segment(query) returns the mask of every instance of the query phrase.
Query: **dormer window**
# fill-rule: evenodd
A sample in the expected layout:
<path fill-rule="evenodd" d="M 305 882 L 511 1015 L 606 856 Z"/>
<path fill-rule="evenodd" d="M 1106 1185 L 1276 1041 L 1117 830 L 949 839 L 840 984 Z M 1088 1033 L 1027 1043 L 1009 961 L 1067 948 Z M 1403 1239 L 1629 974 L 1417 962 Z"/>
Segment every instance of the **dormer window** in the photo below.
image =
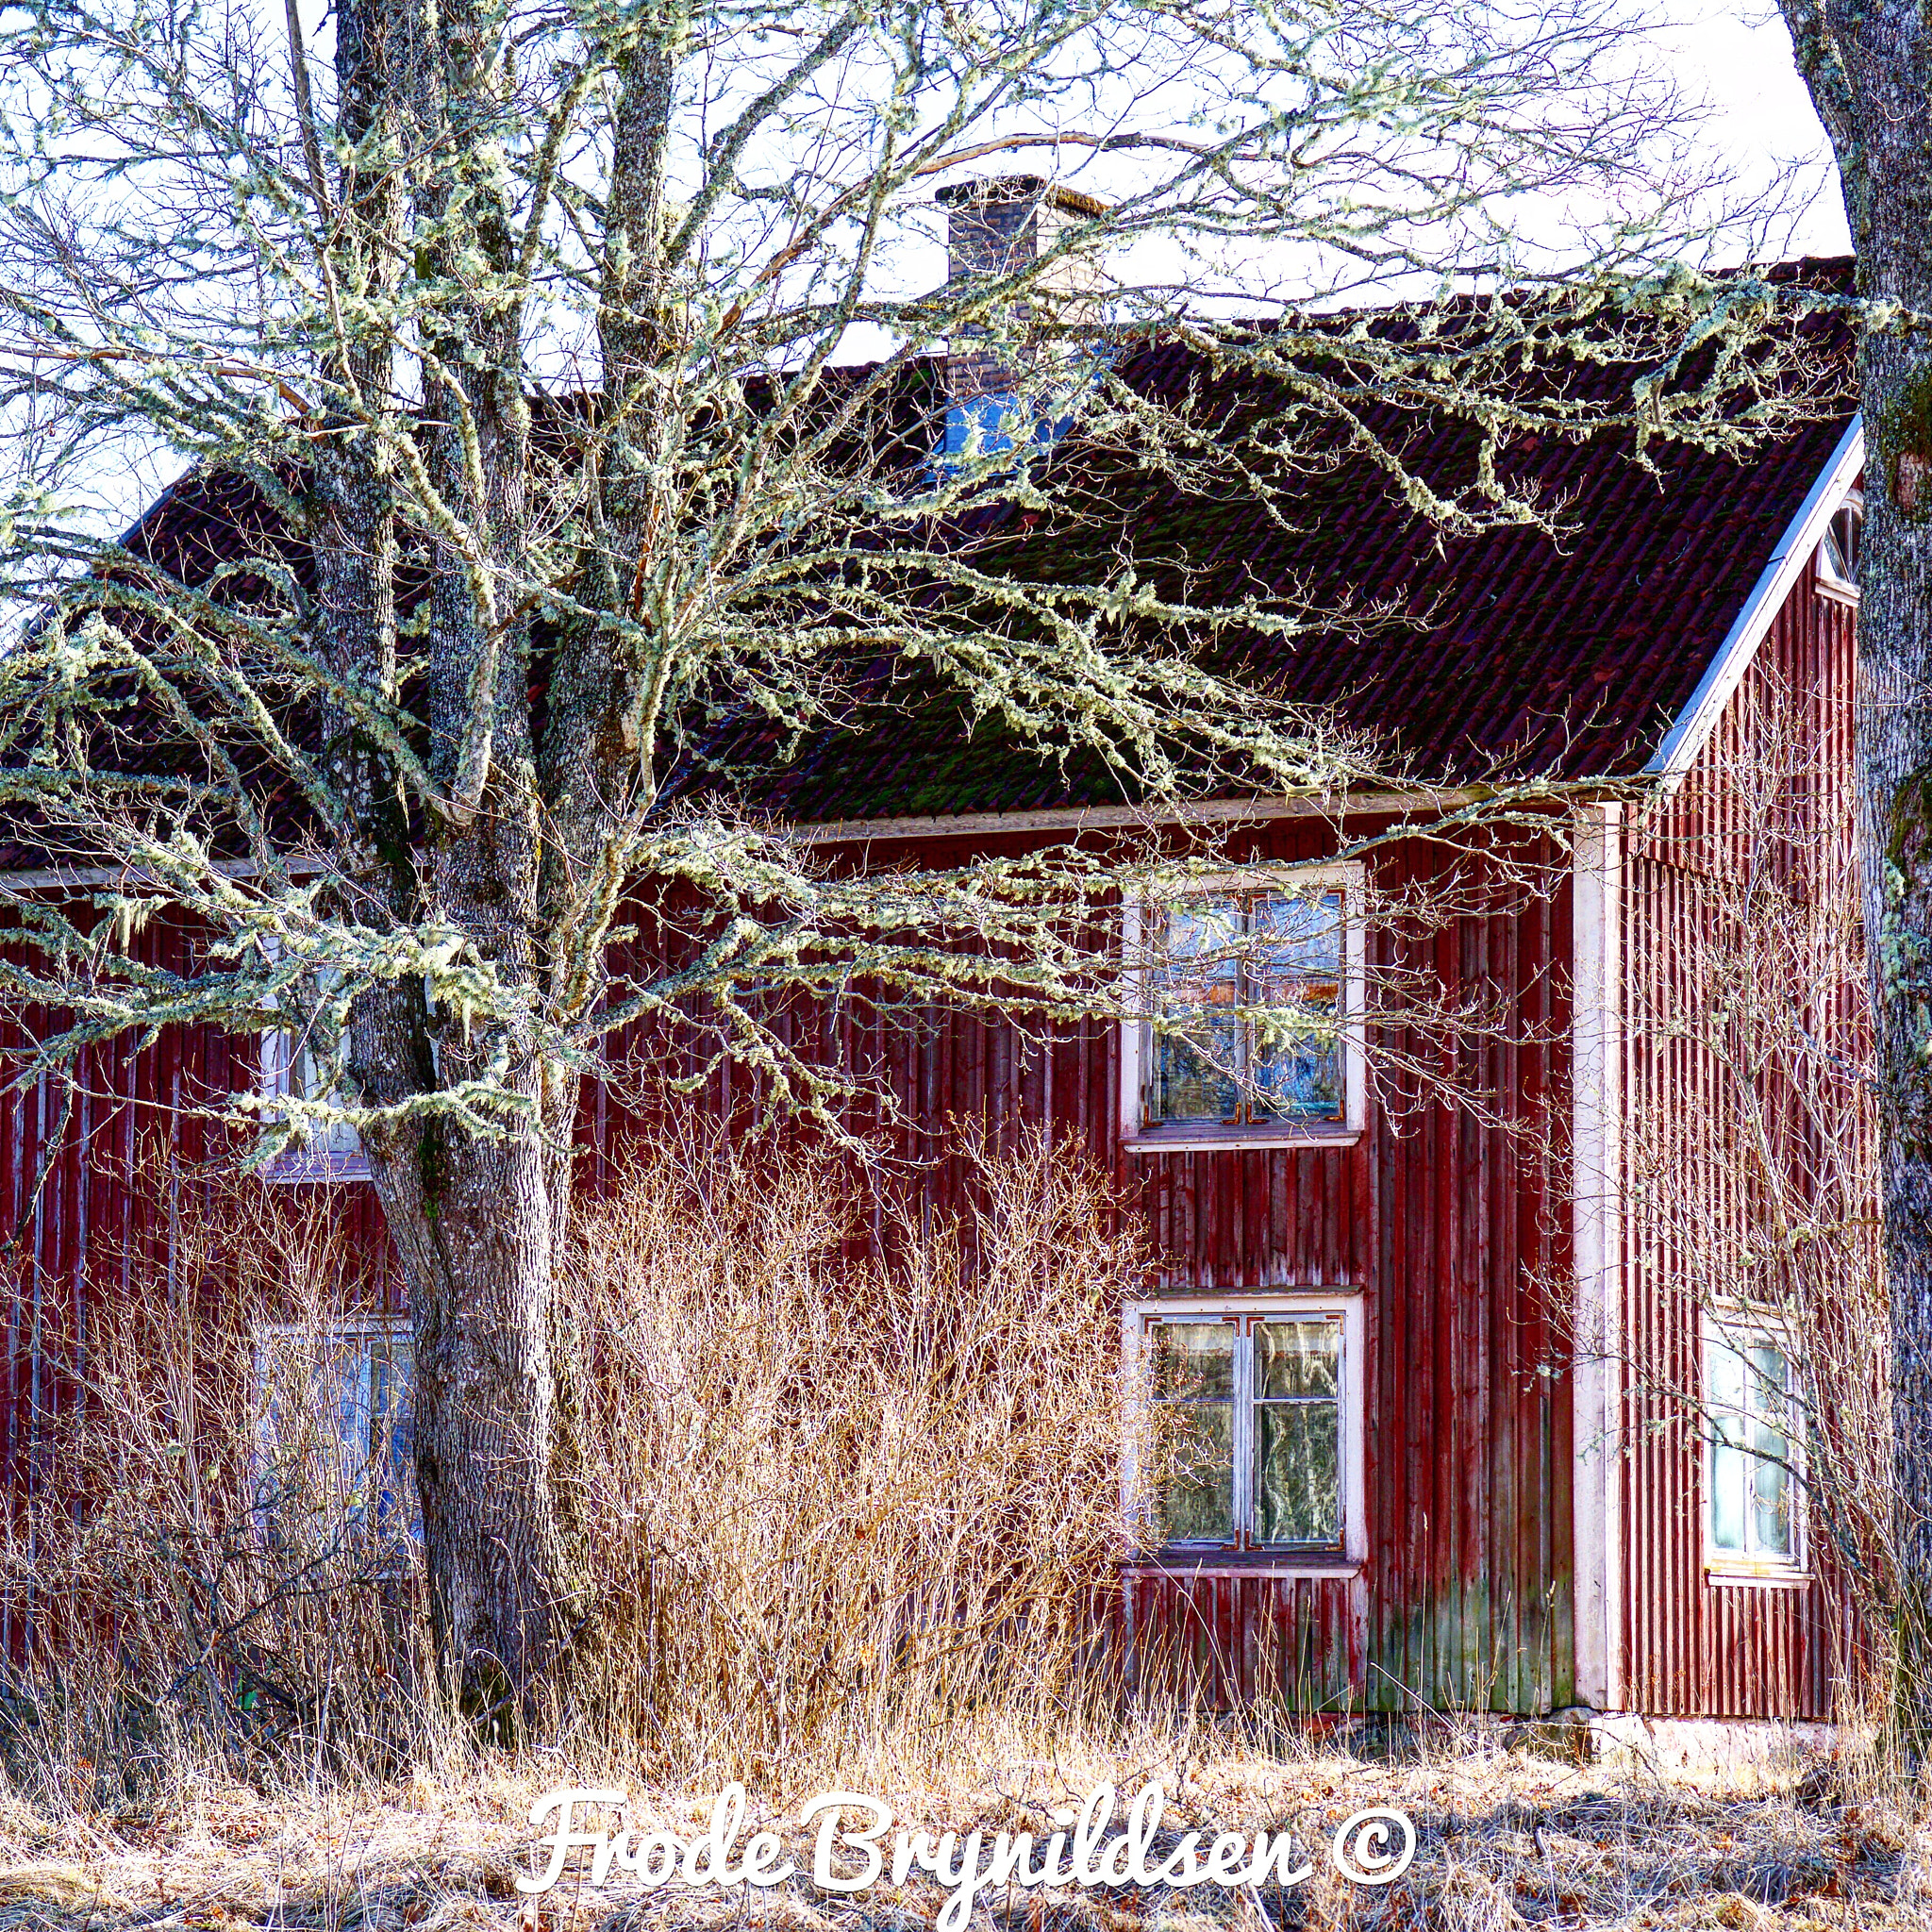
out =
<path fill-rule="evenodd" d="M 1835 513 L 1820 543 L 1816 558 L 1817 580 L 1821 590 L 1857 596 L 1858 589 L 1863 509 L 1862 495 L 1856 492 Z"/>

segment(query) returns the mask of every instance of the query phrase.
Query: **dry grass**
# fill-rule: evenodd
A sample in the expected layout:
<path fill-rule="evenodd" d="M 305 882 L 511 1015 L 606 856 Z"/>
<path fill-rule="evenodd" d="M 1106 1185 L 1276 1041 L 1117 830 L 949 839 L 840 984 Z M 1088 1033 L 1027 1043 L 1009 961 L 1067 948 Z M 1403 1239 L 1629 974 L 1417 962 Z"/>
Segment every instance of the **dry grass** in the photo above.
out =
<path fill-rule="evenodd" d="M 980 1162 L 980 1206 L 956 1225 L 872 1218 L 856 1250 L 855 1198 L 822 1162 L 764 1164 L 717 1147 L 668 1149 L 588 1217 L 567 1295 L 580 1334 L 575 1482 L 593 1617 L 553 1750 L 507 1754 L 451 1727 L 421 1693 L 419 1586 L 389 1576 L 326 1441 L 293 1437 L 273 1457 L 277 1530 L 264 1534 L 260 1323 L 321 1334 L 358 1306 L 335 1232 L 255 1191 L 180 1221 L 173 1295 L 99 1304 L 89 1399 L 49 1451 L 88 1506 L 42 1509 L 9 1548 L 14 1602 L 42 1609 L 37 1669 L 0 1703 L 0 1929 L 501 1928 L 505 1931 L 914 1932 L 936 1916 L 936 1888 L 824 1897 L 805 1881 L 748 1894 L 564 1887 L 534 1902 L 516 1893 L 533 1797 L 563 1784 L 617 1785 L 634 1793 L 633 1820 L 695 1835 L 727 1778 L 752 1785 L 757 1817 L 798 1845 L 800 1803 L 828 1787 L 873 1792 L 907 1829 L 1041 1831 L 1043 1814 L 1104 1783 L 1167 1790 L 1171 1829 L 1296 1830 L 1317 1875 L 1291 1892 L 1020 1893 L 974 1912 L 976 1932 L 1124 1932 L 1124 1928 L 1662 1926 L 1748 1928 L 1932 1926 L 1932 1846 L 1925 1821 L 1874 1768 L 1844 1767 L 1781 1790 L 1690 1790 L 1642 1772 L 1539 1757 L 1465 1727 L 1399 1757 L 1350 1757 L 1276 1722 L 1268 1732 L 1127 1706 L 1088 1640 L 1094 1594 L 1132 1533 L 1115 1475 L 1127 1406 L 1117 1374 L 1117 1303 L 1144 1263 L 1091 1178 L 1036 1147 Z M 1325 1856 L 1338 1822 L 1370 1804 L 1407 1808 L 1422 1833 L 1412 1872 L 1382 1892 L 1348 1888 Z"/>
<path fill-rule="evenodd" d="M 1746 1932 L 1932 1925 L 1932 1833 L 1882 1790 L 1827 1774 L 1773 1791 L 1665 1786 L 1647 1774 L 1462 1742 L 1399 1762 L 1330 1754 L 1257 1755 L 1198 1727 L 1152 1726 L 1109 1740 L 1067 1740 L 1056 1762 L 1022 1755 L 959 1758 L 874 1786 L 903 1827 L 1039 1829 L 1042 1813 L 1107 1778 L 1127 1790 L 1159 1778 L 1176 1823 L 1233 1829 L 1293 1826 L 1317 1866 L 1316 1877 L 1290 1892 L 1030 1893 L 994 1902 L 974 1919 L 987 1932 L 1202 1926 L 1439 1927 L 1447 1932 L 1530 1925 L 1727 1927 Z M 293 1781 L 267 1790 L 212 1776 L 185 1783 L 158 1805 L 116 1816 L 11 1801 L 0 1806 L 0 1921 L 75 1928 L 372 1927 L 502 1926 L 504 1932 L 767 1926 L 791 1932 L 869 1932 L 930 1924 L 941 1896 L 931 1886 L 878 1887 L 855 1898 L 821 1895 L 804 1879 L 769 1891 L 635 1890 L 619 1873 L 602 1891 L 566 1880 L 536 1901 L 515 1893 L 514 1875 L 529 1867 L 531 1798 L 566 1776 L 629 1789 L 636 1821 L 695 1836 L 714 1791 L 652 1788 L 620 1764 L 499 1755 L 478 1758 L 460 1778 L 425 1769 L 399 1782 Z M 1327 1864 L 1328 1835 L 1344 1816 L 1370 1804 L 1407 1807 L 1420 1827 L 1421 1852 L 1405 1879 L 1378 1893 L 1347 1887 Z M 791 1810 L 807 1788 L 756 1803 L 754 1815 L 805 1850 Z"/>

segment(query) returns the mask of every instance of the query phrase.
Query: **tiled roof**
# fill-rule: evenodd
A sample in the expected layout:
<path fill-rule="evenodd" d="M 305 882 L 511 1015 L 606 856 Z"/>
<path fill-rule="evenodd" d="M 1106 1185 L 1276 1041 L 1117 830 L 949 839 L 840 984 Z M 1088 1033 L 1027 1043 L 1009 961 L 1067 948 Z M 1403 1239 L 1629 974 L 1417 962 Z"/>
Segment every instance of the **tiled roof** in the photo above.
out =
<path fill-rule="evenodd" d="M 1259 594 L 1313 614 L 1293 641 L 1252 640 L 1233 648 L 1241 674 L 1375 730 L 1394 759 L 1433 779 L 1502 770 L 1574 778 L 1635 774 L 1690 697 L 1797 508 L 1826 466 L 1851 415 L 1849 402 L 1738 463 L 1676 444 L 1652 443 L 1653 471 L 1609 441 L 1525 437 L 1504 452 L 1501 472 L 1567 504 L 1562 541 L 1522 528 L 1445 540 L 1355 461 L 1304 475 L 1275 517 L 1240 487 L 1186 493 L 1143 473 L 1106 469 L 1068 450 L 1088 519 L 1066 529 L 1005 508 L 974 520 L 975 560 L 1032 577 L 1095 580 L 1124 551 L 1141 575 L 1176 590 L 1186 573 L 1191 602 Z M 1121 803 L 1120 782 L 1091 758 L 1056 759 L 963 718 L 958 702 L 880 666 L 860 677 L 849 726 L 791 747 L 752 724 L 715 732 L 706 749 L 732 772 L 732 790 L 754 808 L 805 823 L 1058 808 Z M 194 474 L 171 488 L 128 535 L 128 549 L 193 582 L 269 540 L 303 579 L 309 563 L 254 487 L 237 477 Z M 1467 429 L 1383 411 L 1372 424 L 1423 476 L 1467 479 L 1473 443 Z M 1171 344 L 1142 352 L 1116 372 L 1146 393 L 1174 396 L 1208 378 L 1200 358 Z M 174 753 L 131 717 L 120 731 L 122 753 L 146 768 Z M 0 843 L 0 872 L 47 864 L 28 826 Z M 1389 604 L 1401 617 L 1362 629 L 1323 624 L 1319 613 Z M 894 414 L 924 420 L 937 372 L 920 369 Z M 689 792 L 718 785 L 717 764 L 687 766 L 674 788 Z"/>
<path fill-rule="evenodd" d="M 1007 570 L 1066 581 L 1125 548 L 1174 586 L 1185 564 L 1196 604 L 1256 592 L 1311 613 L 1294 641 L 1251 639 L 1239 652 L 1241 671 L 1305 705 L 1329 707 L 1377 734 L 1392 763 L 1437 780 L 1500 772 L 1577 779 L 1639 774 L 1693 691 L 1796 511 L 1827 466 L 1852 415 L 1850 400 L 1740 462 L 1678 444 L 1651 443 L 1649 470 L 1610 441 L 1526 435 L 1505 451 L 1500 473 L 1566 503 L 1560 541 L 1524 527 L 1444 540 L 1358 461 L 1301 479 L 1279 522 L 1241 488 L 1187 496 L 1143 475 L 1114 486 L 1110 513 L 1075 532 L 1011 516 L 1012 536 L 996 551 Z M 753 804 L 792 822 L 810 823 L 1059 808 L 1122 803 L 1120 782 L 1092 759 L 1056 760 L 965 719 L 956 699 L 901 684 L 841 729 L 786 753 L 757 729 L 713 741 Z M 1424 477 L 1467 476 L 1474 441 L 1461 425 L 1434 425 L 1384 413 L 1372 426 L 1402 442 L 1407 459 Z M 1172 394 L 1201 373 L 1192 358 L 1172 347 L 1141 357 L 1120 372 L 1144 391 Z M 1391 604 L 1402 617 L 1361 630 L 1324 625 L 1319 613 Z"/>

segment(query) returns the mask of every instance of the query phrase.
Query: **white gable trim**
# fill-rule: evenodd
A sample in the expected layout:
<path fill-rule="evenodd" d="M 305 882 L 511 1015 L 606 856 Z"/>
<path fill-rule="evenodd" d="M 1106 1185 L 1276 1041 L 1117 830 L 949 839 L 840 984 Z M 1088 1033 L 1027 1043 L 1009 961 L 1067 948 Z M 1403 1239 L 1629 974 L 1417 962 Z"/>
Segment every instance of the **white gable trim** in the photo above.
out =
<path fill-rule="evenodd" d="M 1861 422 L 1853 418 L 1831 458 L 1784 532 L 1753 590 L 1691 696 L 1643 774 L 1663 780 L 1666 791 L 1679 784 L 1705 745 L 1776 615 L 1865 464 Z"/>

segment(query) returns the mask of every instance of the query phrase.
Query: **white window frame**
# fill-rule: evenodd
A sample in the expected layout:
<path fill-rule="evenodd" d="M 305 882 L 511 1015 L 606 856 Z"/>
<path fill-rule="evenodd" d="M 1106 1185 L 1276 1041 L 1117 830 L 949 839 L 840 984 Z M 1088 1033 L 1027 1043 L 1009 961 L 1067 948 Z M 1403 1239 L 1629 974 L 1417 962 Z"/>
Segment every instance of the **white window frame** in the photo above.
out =
<path fill-rule="evenodd" d="M 1161 905 L 1174 897 L 1265 891 L 1275 885 L 1288 892 L 1341 891 L 1342 900 L 1342 1020 L 1339 1041 L 1343 1105 L 1340 1121 L 1288 1120 L 1231 1124 L 1206 1121 L 1146 1123 L 1143 1090 L 1151 1059 L 1151 1025 L 1143 1016 L 1124 1020 L 1120 1028 L 1120 1131 L 1123 1147 L 1136 1153 L 1352 1144 L 1364 1129 L 1366 1079 L 1365 1036 L 1366 951 L 1363 920 L 1365 869 L 1359 861 L 1304 864 L 1258 861 L 1254 864 L 1201 875 L 1178 875 L 1158 894 Z M 1155 895 L 1131 895 L 1123 912 L 1124 953 L 1129 962 L 1139 961 Z M 1137 1017 L 1148 1012 L 1153 999 L 1145 963 L 1129 963 L 1128 1007 Z"/>
<path fill-rule="evenodd" d="M 270 1417 L 267 1398 L 272 1350 L 279 1343 L 295 1342 L 326 1348 L 378 1337 L 392 1341 L 400 1340 L 409 1345 L 409 1394 L 412 1408 L 416 1385 L 412 1331 L 407 1317 L 368 1315 L 333 1321 L 320 1330 L 309 1324 L 255 1324 L 255 1390 L 262 1439 L 261 1451 L 266 1460 Z M 413 1520 L 407 1536 L 412 1551 L 422 1549 L 421 1510 L 413 1491 L 414 1469 L 408 1472 Z M 385 1575 L 403 1575 L 405 1570 L 400 1566 L 378 1573 Z"/>
<path fill-rule="evenodd" d="M 1700 1380 L 1698 1408 L 1701 1535 L 1707 1578 L 1716 1584 L 1803 1585 L 1811 1582 L 1807 1544 L 1805 1423 L 1801 1380 L 1788 1329 L 1773 1311 L 1739 1305 L 1701 1312 L 1698 1355 Z M 1788 1460 L 1791 1519 L 1791 1551 L 1788 1554 L 1757 1554 L 1722 1547 L 1714 1541 L 1716 1444 L 1713 1413 L 1713 1354 L 1721 1348 L 1741 1353 L 1755 1342 L 1771 1344 L 1782 1353 L 1786 1365 L 1788 1398 L 1792 1407 Z"/>
<path fill-rule="evenodd" d="M 1359 1291 L 1246 1291 L 1205 1295 L 1165 1295 L 1126 1304 L 1123 1311 L 1124 1364 L 1136 1403 L 1152 1402 L 1147 1330 L 1151 1321 L 1338 1318 L 1341 1333 L 1338 1400 L 1340 1535 L 1334 1545 L 1249 1545 L 1184 1543 L 1161 1546 L 1143 1560 L 1158 1569 L 1209 1574 L 1224 1571 L 1287 1577 L 1353 1575 L 1367 1558 L 1365 1453 L 1366 1299 Z M 1237 1526 L 1243 1521 L 1253 1482 L 1251 1424 L 1237 1426 L 1235 1481 Z M 1142 1493 L 1141 1474 L 1134 1451 L 1135 1432 L 1124 1461 L 1124 1497 L 1144 1524 L 1151 1501 Z M 1252 1352 L 1237 1350 L 1236 1405 L 1252 1412 Z"/>
<path fill-rule="evenodd" d="M 367 1158 L 358 1138 L 354 1148 L 336 1147 L 309 1141 L 296 1141 L 265 1164 L 261 1171 L 264 1179 L 280 1183 L 364 1181 L 370 1177 Z M 271 1107 L 292 1094 L 293 1073 L 300 1052 L 296 1035 L 289 1029 L 275 1028 L 261 1034 L 258 1091 Z"/>
<path fill-rule="evenodd" d="M 1816 548 L 1815 557 L 1815 584 L 1821 593 L 1843 601 L 1857 602 L 1861 592 L 1857 578 L 1838 567 L 1832 560 L 1832 551 L 1838 547 L 1835 527 L 1840 518 L 1849 514 L 1861 524 L 1864 516 L 1864 498 L 1862 491 L 1855 490 L 1849 492 L 1831 516 Z"/>

